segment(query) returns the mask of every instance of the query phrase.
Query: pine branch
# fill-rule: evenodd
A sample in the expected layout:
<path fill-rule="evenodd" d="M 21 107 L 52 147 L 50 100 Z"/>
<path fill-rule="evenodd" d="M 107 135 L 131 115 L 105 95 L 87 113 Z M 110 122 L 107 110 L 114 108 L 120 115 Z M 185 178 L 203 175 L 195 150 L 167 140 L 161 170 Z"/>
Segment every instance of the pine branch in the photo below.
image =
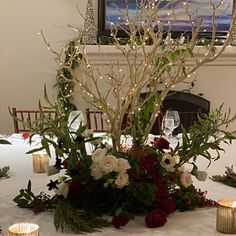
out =
<path fill-rule="evenodd" d="M 110 225 L 107 221 L 100 218 L 90 218 L 80 214 L 78 210 L 73 207 L 68 200 L 62 199 L 58 199 L 58 201 L 56 209 L 54 215 L 54 223 L 56 230 L 60 230 L 59 229 L 63 232 L 67 230 L 72 231 L 75 233 L 79 234 L 85 232 L 86 232 L 90 233 L 99 230 L 97 229 Z"/>
<path fill-rule="evenodd" d="M 236 187 L 236 174 L 233 169 L 233 166 L 229 167 L 226 167 L 225 175 L 215 175 L 211 177 L 212 180 L 216 182 L 219 182 L 232 187 Z"/>
<path fill-rule="evenodd" d="M 2 177 L 9 178 L 10 177 L 8 173 L 8 172 L 10 168 L 9 166 L 5 166 L 1 168 L 0 169 L 0 178 L 4 178 Z"/>

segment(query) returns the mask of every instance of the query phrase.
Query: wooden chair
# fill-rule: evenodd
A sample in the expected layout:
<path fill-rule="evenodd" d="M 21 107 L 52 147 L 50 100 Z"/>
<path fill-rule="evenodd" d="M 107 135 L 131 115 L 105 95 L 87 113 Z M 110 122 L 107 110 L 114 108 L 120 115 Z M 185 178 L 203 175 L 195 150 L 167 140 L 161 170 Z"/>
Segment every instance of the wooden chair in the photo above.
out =
<path fill-rule="evenodd" d="M 30 127 L 38 118 L 39 120 L 41 112 L 38 110 L 17 110 L 16 108 L 12 108 L 11 110 L 11 114 L 13 118 L 14 130 L 15 133 L 27 132 L 31 132 L 30 131 L 25 124 L 26 122 Z M 56 111 L 52 110 L 43 110 L 43 113 L 47 115 L 47 116 L 51 118 L 55 118 L 56 116 Z"/>
<path fill-rule="evenodd" d="M 86 114 L 87 128 L 89 129 L 93 129 L 94 132 L 107 132 L 108 130 L 107 125 L 102 115 L 103 115 L 103 112 L 99 110 L 91 110 L 87 108 L 86 110 Z"/>

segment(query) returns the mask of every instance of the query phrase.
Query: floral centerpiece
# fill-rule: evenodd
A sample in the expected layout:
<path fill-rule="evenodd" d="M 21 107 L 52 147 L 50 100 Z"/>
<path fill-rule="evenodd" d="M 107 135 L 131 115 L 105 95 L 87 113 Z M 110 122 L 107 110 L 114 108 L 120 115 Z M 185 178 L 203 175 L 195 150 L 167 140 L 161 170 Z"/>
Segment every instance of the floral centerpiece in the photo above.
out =
<path fill-rule="evenodd" d="M 178 210 L 182 211 L 191 210 L 197 207 L 214 206 L 215 202 L 207 199 L 204 192 L 195 188 L 193 184 L 193 177 L 202 182 L 208 177 L 206 172 L 198 169 L 196 162 L 198 158 L 205 158 L 209 160 L 209 164 L 219 158 L 222 150 L 220 146 L 221 142 L 229 143 L 236 138 L 236 133 L 225 131 L 225 126 L 236 118 L 222 112 L 222 108 L 200 118 L 199 123 L 195 123 L 187 133 L 183 128 L 182 139 L 175 148 L 171 148 L 169 142 L 162 136 L 154 138 L 151 142 L 129 148 L 124 144 L 120 146 L 120 151 L 114 150 L 111 145 L 107 143 L 107 137 L 93 137 L 93 130 L 86 130 L 86 126 L 81 125 L 77 131 L 70 131 L 70 126 L 65 118 L 65 114 L 60 112 L 60 104 L 54 104 L 52 108 L 57 111 L 58 116 L 54 119 L 45 116 L 42 111 L 40 123 L 31 127 L 32 132 L 31 137 L 35 134 L 40 134 L 42 138 L 40 147 L 29 152 L 29 153 L 44 149 L 51 155 L 56 155 L 56 161 L 54 165 L 48 167 L 48 175 L 60 173 L 59 177 L 47 183 L 48 189 L 53 190 L 55 196 L 51 197 L 43 193 L 36 195 L 31 192 L 31 183 L 29 182 L 27 189 L 22 189 L 19 195 L 13 200 L 21 207 L 32 208 L 35 213 L 45 210 L 54 209 L 54 222 L 56 229 L 66 230 L 68 228 L 76 233 L 90 232 L 112 223 L 117 229 L 127 224 L 129 220 L 134 218 L 136 214 L 144 214 L 146 226 L 153 228 L 164 225 L 167 221 L 168 216 Z M 112 216 L 112 220 L 104 220 L 102 216 Z M 91 146 L 94 150 L 89 154 Z"/>
<path fill-rule="evenodd" d="M 121 67 L 119 61 L 106 63 L 102 67 L 98 68 L 91 63 L 82 37 L 77 38 L 71 42 L 59 53 L 53 50 L 43 35 L 45 42 L 50 50 L 56 55 L 56 60 L 59 64 L 59 71 L 61 83 L 70 83 L 78 86 L 87 101 L 94 107 L 102 111 L 106 120 L 108 128 L 108 135 L 112 141 L 111 145 L 92 135 L 83 125 L 73 132 L 69 130 L 67 118 L 69 113 L 62 105 L 61 101 L 51 103 L 46 95 L 49 107 L 57 111 L 57 117 L 53 120 L 41 113 L 40 120 L 31 126 L 31 139 L 34 134 L 40 134 L 42 138 L 40 150 L 45 149 L 50 157 L 54 153 L 56 157 L 56 165 L 48 167 L 48 174 L 63 173 L 58 179 L 49 181 L 48 188 L 55 191 L 55 195 L 51 197 L 43 193 L 36 195 L 32 193 L 30 181 L 26 189 L 21 189 L 20 194 L 13 200 L 21 207 L 32 207 L 35 213 L 48 209 L 54 208 L 54 221 L 56 228 L 64 230 L 68 228 L 76 233 L 89 232 L 111 223 L 118 228 L 124 225 L 137 214 L 144 214 L 146 225 L 150 227 L 157 227 L 165 224 L 168 216 L 176 210 L 188 210 L 203 206 L 213 206 L 214 202 L 206 199 L 204 193 L 194 187 L 192 179 L 196 177 L 200 181 L 207 178 L 207 173 L 198 169 L 196 162 L 197 158 L 207 158 L 210 163 L 220 157 L 221 142 L 229 143 L 236 137 L 234 132 L 227 131 L 227 125 L 236 118 L 222 111 L 222 106 L 209 114 L 199 118 L 199 123 L 194 124 L 188 132 L 183 129 L 181 142 L 174 148 L 170 148 L 169 142 L 162 137 L 157 138 L 148 143 L 148 136 L 161 108 L 162 102 L 170 90 L 177 84 L 183 82 L 192 83 L 191 77 L 200 66 L 213 61 L 223 53 L 226 47 L 230 42 L 236 18 L 236 11 L 232 17 L 232 23 L 227 36 L 221 47 L 215 47 L 215 43 L 219 10 L 225 3 L 221 0 L 217 3 L 210 1 L 212 12 L 212 38 L 204 44 L 200 51 L 195 48 L 199 42 L 198 34 L 201 29 L 202 21 L 198 16 L 196 11 L 191 12 L 191 5 L 189 1 L 183 1 L 183 8 L 192 26 L 191 37 L 187 37 L 184 33 L 178 38 L 171 39 L 171 23 L 164 21 L 159 7 L 168 12 L 168 18 L 175 19 L 175 5 L 181 1 L 141 0 L 137 5 L 137 13 L 131 18 L 128 11 L 128 6 L 123 12 L 122 23 L 115 24 L 111 23 L 111 36 L 116 50 L 125 61 L 125 68 Z M 132 137 L 132 147 L 122 146 L 120 140 L 124 134 Z M 127 40 L 124 46 L 124 40 L 118 38 L 117 33 L 121 27 L 126 34 Z M 93 143 L 94 149 L 92 153 L 88 153 L 86 147 L 89 143 Z M 113 217 L 111 222 L 104 220 L 103 215 Z M 64 78 L 64 74 L 69 74 L 70 78 Z M 212 157 L 212 150 L 216 154 Z M 189 165 L 188 170 L 185 165 Z"/>

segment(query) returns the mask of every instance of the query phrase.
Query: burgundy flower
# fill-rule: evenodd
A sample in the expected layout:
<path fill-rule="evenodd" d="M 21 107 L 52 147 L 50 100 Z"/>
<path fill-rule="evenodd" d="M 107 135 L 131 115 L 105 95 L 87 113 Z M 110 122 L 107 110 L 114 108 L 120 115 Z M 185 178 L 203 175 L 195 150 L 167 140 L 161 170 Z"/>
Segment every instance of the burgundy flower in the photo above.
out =
<path fill-rule="evenodd" d="M 153 146 L 154 147 L 158 149 L 169 149 L 169 144 L 170 144 L 165 138 L 161 137 L 159 138 L 154 138 L 154 139 L 151 143 Z"/>
<path fill-rule="evenodd" d="M 81 182 L 78 180 L 72 180 L 69 184 L 69 192 L 67 198 L 70 199 L 74 199 L 78 197 L 80 192 L 81 186 Z"/>
<path fill-rule="evenodd" d="M 165 212 L 163 212 L 163 211 L 159 209 L 156 209 L 146 215 L 145 222 L 147 226 L 147 227 L 152 228 L 160 227 L 164 225 L 167 221 Z"/>
<path fill-rule="evenodd" d="M 159 205 L 160 209 L 161 209 L 168 215 L 174 212 L 176 208 L 176 204 L 175 201 L 174 201 L 170 199 L 162 199 L 159 201 Z"/>
<path fill-rule="evenodd" d="M 22 132 L 23 139 L 27 139 L 29 136 L 29 132 L 24 132 L 23 134 Z"/>
<path fill-rule="evenodd" d="M 67 169 L 68 165 L 68 158 L 67 158 L 63 160 L 62 164 L 65 169 Z"/>
<path fill-rule="evenodd" d="M 167 197 L 169 193 L 168 194 L 168 190 L 167 188 L 163 182 L 161 178 L 162 177 L 160 177 L 156 179 L 156 185 L 157 189 L 156 194 L 156 200 L 159 201 L 159 200 Z"/>
<path fill-rule="evenodd" d="M 147 171 L 150 172 L 152 171 L 156 162 L 157 161 L 155 156 L 151 155 L 147 155 L 149 156 L 146 156 L 142 162 L 141 167 L 142 165 L 142 169 Z"/>
<path fill-rule="evenodd" d="M 176 176 L 172 174 L 173 175 L 169 175 L 168 178 L 168 179 L 170 182 L 174 182 L 176 180 Z"/>
<path fill-rule="evenodd" d="M 121 227 L 125 226 L 129 221 L 129 219 L 127 215 L 119 215 L 121 216 L 117 216 L 113 217 L 112 222 L 111 222 L 115 228 L 119 229 Z"/>

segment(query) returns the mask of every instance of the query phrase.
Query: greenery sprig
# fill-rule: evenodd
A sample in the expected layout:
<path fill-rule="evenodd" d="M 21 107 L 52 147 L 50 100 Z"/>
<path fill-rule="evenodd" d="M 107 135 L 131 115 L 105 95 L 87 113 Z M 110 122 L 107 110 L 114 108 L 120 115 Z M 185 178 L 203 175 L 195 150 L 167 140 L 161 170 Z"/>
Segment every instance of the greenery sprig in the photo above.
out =
<path fill-rule="evenodd" d="M 72 95 L 74 91 L 74 84 L 75 82 L 73 77 L 69 70 L 66 68 L 62 68 L 58 70 L 55 87 L 58 89 L 57 99 L 60 101 L 64 109 L 67 110 L 71 111 L 72 110 L 76 110 L 76 106 L 73 102 L 73 97 Z M 72 55 L 75 50 L 75 41 L 73 40 L 68 43 L 67 50 L 65 50 L 65 55 L 64 63 L 66 63 L 70 69 L 75 70 L 79 65 L 78 61 L 82 58 L 82 54 L 80 54 L 75 57 Z"/>
<path fill-rule="evenodd" d="M 48 195 L 42 192 L 40 194 L 36 195 L 32 192 L 31 186 L 31 182 L 29 179 L 28 184 L 26 189 L 22 189 L 20 190 L 20 194 L 16 196 L 13 200 L 20 208 L 32 208 L 34 213 L 36 214 L 43 211 L 48 210 L 53 210 L 51 209 L 55 208 L 55 199 L 53 196 L 52 198 Z"/>
<path fill-rule="evenodd" d="M 96 231 L 100 228 L 102 228 L 109 225 L 108 221 L 101 218 L 89 218 L 82 214 L 77 209 L 73 207 L 69 201 L 64 199 L 60 201 L 59 197 L 57 201 L 57 206 L 54 213 L 54 224 L 56 228 L 56 231 L 60 229 L 63 233 L 65 230 L 69 230 L 75 233 L 81 233 L 86 232 L 90 233 Z"/>
<path fill-rule="evenodd" d="M 196 167 L 195 164 L 196 159 L 200 156 L 204 157 L 208 160 L 210 165 L 212 160 L 217 161 L 220 157 L 220 152 L 225 150 L 221 147 L 221 143 L 231 144 L 232 140 L 236 139 L 236 131 L 228 131 L 227 128 L 229 124 L 236 119 L 236 113 L 232 117 L 230 109 L 226 112 L 223 111 L 223 103 L 217 110 L 211 111 L 208 115 L 204 114 L 199 118 L 199 122 L 191 126 L 188 132 L 182 127 L 182 146 L 177 146 L 175 151 L 176 153 L 178 149 L 178 153 L 182 158 L 182 162 L 179 164 L 189 163 L 194 166 L 193 172 Z M 215 151 L 215 156 L 212 156 L 212 151 Z"/>
<path fill-rule="evenodd" d="M 8 172 L 10 168 L 9 166 L 5 166 L 1 168 L 0 169 L 0 178 L 9 178 L 10 177 L 8 173 Z"/>
<path fill-rule="evenodd" d="M 233 169 L 233 166 L 229 167 L 226 167 L 226 170 L 224 175 L 215 175 L 211 177 L 212 180 L 218 182 L 219 182 L 232 187 L 236 187 L 236 174 Z"/>
<path fill-rule="evenodd" d="M 0 139 L 0 144 L 11 144 L 9 141 L 2 139 Z"/>
<path fill-rule="evenodd" d="M 20 194 L 12 200 L 21 208 L 31 208 L 35 214 L 44 211 L 49 211 L 54 210 L 54 223 L 56 230 L 60 230 L 63 232 L 69 230 L 75 233 L 89 232 L 93 232 L 100 228 L 110 225 L 108 221 L 104 219 L 100 218 L 89 218 L 82 212 L 73 207 L 69 201 L 60 196 L 55 196 L 51 198 L 51 197 L 43 192 L 39 192 L 41 194 L 35 195 L 32 191 L 30 179 L 26 189 L 21 189 Z"/>

